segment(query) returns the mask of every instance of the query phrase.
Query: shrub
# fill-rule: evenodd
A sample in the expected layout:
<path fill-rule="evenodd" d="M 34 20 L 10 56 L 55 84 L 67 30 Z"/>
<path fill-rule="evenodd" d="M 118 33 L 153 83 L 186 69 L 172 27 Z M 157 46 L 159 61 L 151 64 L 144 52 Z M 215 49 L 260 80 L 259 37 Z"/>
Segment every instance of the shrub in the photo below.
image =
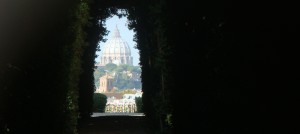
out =
<path fill-rule="evenodd" d="M 94 93 L 93 98 L 93 112 L 99 112 L 103 113 L 105 111 L 105 107 L 107 102 L 107 98 L 104 94 L 98 93 Z"/>
<path fill-rule="evenodd" d="M 142 97 L 136 97 L 135 100 L 136 105 L 137 109 L 136 113 L 137 112 L 138 113 L 142 113 L 143 112 L 142 108 L 143 110 L 143 106 Z"/>

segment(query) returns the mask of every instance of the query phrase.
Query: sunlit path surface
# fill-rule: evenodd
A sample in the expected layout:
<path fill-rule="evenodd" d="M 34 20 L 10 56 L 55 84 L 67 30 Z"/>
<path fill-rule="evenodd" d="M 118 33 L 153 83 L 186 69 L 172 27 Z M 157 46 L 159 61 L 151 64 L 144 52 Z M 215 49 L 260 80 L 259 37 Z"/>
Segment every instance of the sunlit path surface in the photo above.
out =
<path fill-rule="evenodd" d="M 79 134 L 154 134 L 153 130 L 148 126 L 146 122 L 145 117 L 142 113 L 95 113 L 90 120 L 85 122 L 80 125 L 79 130 Z"/>
<path fill-rule="evenodd" d="M 93 113 L 92 117 L 107 116 L 146 116 L 142 113 Z"/>

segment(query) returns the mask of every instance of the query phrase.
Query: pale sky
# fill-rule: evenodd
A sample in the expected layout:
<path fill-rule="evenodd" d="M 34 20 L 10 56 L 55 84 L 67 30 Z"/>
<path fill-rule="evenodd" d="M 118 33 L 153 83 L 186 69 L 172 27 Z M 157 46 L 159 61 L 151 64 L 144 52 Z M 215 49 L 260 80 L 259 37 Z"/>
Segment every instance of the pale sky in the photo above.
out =
<path fill-rule="evenodd" d="M 111 17 L 113 18 L 108 18 L 106 21 L 106 25 L 108 32 L 109 30 L 108 36 L 103 37 L 106 39 L 108 39 L 111 37 L 116 26 L 116 24 L 118 28 L 120 33 L 121 38 L 128 43 L 129 47 L 131 48 L 131 52 L 133 59 L 133 65 L 135 66 L 139 66 L 139 50 L 135 49 L 134 47 L 136 44 L 137 43 L 133 41 L 133 37 L 134 33 L 133 30 L 129 30 L 127 26 L 127 18 L 125 17 L 120 18 L 120 19 L 116 16 Z M 99 63 L 100 54 L 101 56 L 101 52 L 97 51 L 96 54 L 99 56 L 95 59 L 97 63 L 98 61 Z M 105 43 L 104 42 L 100 42 L 100 49 L 102 50 L 103 47 Z"/>

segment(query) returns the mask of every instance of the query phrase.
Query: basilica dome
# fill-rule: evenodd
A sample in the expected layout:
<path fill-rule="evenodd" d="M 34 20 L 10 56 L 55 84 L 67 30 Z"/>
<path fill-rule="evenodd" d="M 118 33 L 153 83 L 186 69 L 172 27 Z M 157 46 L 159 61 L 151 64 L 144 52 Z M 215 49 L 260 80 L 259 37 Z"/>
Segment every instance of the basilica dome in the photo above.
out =
<path fill-rule="evenodd" d="M 99 65 L 102 66 L 104 66 L 109 63 L 113 63 L 118 65 L 123 64 L 133 65 L 133 64 L 130 47 L 128 46 L 127 42 L 122 39 L 119 32 L 118 28 L 116 27 L 114 31 L 112 36 L 107 41 L 104 45 L 103 50 L 102 48 L 102 53 L 100 56 L 100 61 Z"/>

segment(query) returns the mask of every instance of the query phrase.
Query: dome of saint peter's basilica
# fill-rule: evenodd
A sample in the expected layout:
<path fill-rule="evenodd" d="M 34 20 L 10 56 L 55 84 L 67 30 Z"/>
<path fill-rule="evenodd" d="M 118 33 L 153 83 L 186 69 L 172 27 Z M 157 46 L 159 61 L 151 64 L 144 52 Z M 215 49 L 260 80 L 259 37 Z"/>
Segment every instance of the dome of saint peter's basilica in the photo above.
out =
<path fill-rule="evenodd" d="M 100 61 L 98 64 L 98 66 L 104 66 L 109 63 L 113 63 L 118 65 L 123 64 L 133 65 L 133 59 L 131 55 L 131 51 L 126 41 L 124 41 L 121 37 L 118 29 L 117 26 L 116 27 L 111 38 L 108 39 L 104 45 L 102 50 L 102 54 L 100 56 Z"/>

